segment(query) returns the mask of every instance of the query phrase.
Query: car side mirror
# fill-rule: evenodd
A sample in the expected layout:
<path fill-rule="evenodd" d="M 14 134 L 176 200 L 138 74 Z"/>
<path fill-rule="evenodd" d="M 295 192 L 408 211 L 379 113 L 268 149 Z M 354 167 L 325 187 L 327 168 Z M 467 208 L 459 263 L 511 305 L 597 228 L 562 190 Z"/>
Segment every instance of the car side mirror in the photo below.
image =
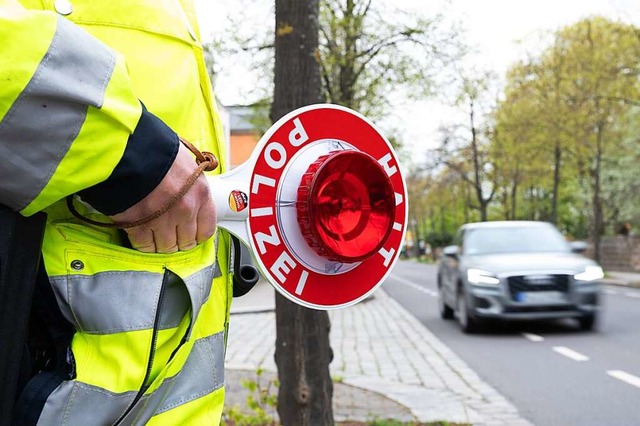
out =
<path fill-rule="evenodd" d="M 570 243 L 570 247 L 572 252 L 580 254 L 586 252 L 588 248 L 588 243 L 584 241 L 574 241 Z"/>
<path fill-rule="evenodd" d="M 450 245 L 452 246 L 448 246 L 443 249 L 443 253 L 445 256 L 457 259 L 459 254 L 459 250 L 458 246 L 454 245 Z"/>

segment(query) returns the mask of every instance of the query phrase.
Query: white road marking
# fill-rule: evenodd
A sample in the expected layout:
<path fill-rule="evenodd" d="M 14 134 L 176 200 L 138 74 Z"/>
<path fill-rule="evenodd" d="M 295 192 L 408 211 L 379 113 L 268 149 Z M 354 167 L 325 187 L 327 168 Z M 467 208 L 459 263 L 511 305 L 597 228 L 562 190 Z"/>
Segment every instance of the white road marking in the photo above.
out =
<path fill-rule="evenodd" d="M 631 374 L 618 370 L 611 370 L 606 372 L 608 375 L 624 382 L 633 386 L 640 388 L 640 378 Z"/>
<path fill-rule="evenodd" d="M 575 361 L 587 361 L 590 359 L 587 356 L 572 350 L 566 347 L 562 346 L 555 346 L 557 347 L 553 347 L 553 350 L 562 355 L 574 360 Z"/>
<path fill-rule="evenodd" d="M 626 296 L 624 297 L 636 298 L 640 299 L 640 292 L 638 291 L 624 291 L 620 289 L 605 288 L 601 291 L 606 294 L 611 295 Z"/>
<path fill-rule="evenodd" d="M 421 286 L 413 282 L 395 275 L 391 275 L 391 278 L 418 291 L 419 291 L 433 297 L 437 297 L 438 296 L 438 292 Z"/>
<path fill-rule="evenodd" d="M 528 340 L 532 342 L 541 342 L 545 340 L 544 337 L 535 334 L 529 333 L 522 333 L 522 336 L 526 338 Z"/>

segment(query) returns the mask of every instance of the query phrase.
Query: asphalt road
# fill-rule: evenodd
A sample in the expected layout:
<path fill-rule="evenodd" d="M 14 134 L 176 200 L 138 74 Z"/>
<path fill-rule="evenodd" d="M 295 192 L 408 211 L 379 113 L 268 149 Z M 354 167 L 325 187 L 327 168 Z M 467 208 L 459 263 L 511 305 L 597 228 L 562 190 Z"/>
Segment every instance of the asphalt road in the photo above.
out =
<path fill-rule="evenodd" d="M 603 287 L 603 311 L 595 332 L 581 332 L 571 320 L 540 323 L 521 323 L 505 326 L 492 326 L 477 335 L 463 335 L 455 320 L 440 320 L 437 308 L 436 266 L 401 260 L 383 286 L 387 293 L 398 301 L 459 356 L 487 382 L 513 403 L 519 410 L 521 415 L 538 426 L 623 426 L 640 425 L 640 290 L 609 286 Z"/>

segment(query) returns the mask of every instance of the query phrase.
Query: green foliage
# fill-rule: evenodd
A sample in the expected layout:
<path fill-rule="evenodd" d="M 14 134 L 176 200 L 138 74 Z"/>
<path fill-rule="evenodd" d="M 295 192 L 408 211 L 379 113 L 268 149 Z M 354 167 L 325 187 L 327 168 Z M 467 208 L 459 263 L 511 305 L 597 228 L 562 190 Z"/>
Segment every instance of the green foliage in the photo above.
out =
<path fill-rule="evenodd" d="M 429 245 L 433 247 L 444 247 L 452 244 L 453 239 L 453 235 L 450 233 L 446 233 L 431 232 L 426 235 L 426 240 Z"/>
<path fill-rule="evenodd" d="M 490 194 L 494 195 L 488 209 L 488 219 L 516 219 L 554 221 L 569 237 L 598 239 L 601 234 L 612 231 L 620 223 L 640 224 L 640 169 L 635 166 L 640 158 L 639 130 L 640 116 L 640 28 L 595 17 L 570 25 L 552 34 L 551 41 L 542 52 L 512 66 L 508 74 L 504 94 L 493 110 L 476 118 L 486 124 L 479 128 L 477 151 L 458 141 L 454 132 L 447 133 L 440 155 L 441 161 L 424 180 L 429 188 L 423 197 L 433 214 L 423 211 L 422 219 L 434 233 L 433 238 L 450 231 L 449 222 L 457 225 L 474 219 L 474 214 L 461 215 L 460 209 L 468 208 Z M 471 176 L 480 170 L 480 184 Z"/>
<path fill-rule="evenodd" d="M 277 380 L 269 381 L 264 385 L 262 379 L 263 369 L 259 368 L 255 371 L 256 376 L 256 380 L 242 380 L 242 387 L 248 390 L 249 392 L 246 398 L 246 408 L 242 409 L 237 405 L 225 409 L 223 416 L 224 423 L 229 426 L 274 426 L 278 424 L 269 413 L 269 409 L 273 409 L 277 408 L 277 390 L 279 383 Z"/>
<path fill-rule="evenodd" d="M 250 106 L 251 108 L 252 114 L 250 118 L 250 121 L 258 135 L 263 135 L 268 129 L 271 126 L 272 122 L 270 118 L 270 105 L 271 100 L 267 98 L 258 101 L 254 103 Z"/>
<path fill-rule="evenodd" d="M 355 109 L 376 123 L 386 119 L 399 103 L 397 94 L 401 91 L 409 96 L 423 99 L 434 94 L 444 78 L 445 70 L 462 51 L 457 29 L 450 27 L 444 15 L 431 8 L 429 14 L 411 13 L 402 10 L 389 3 L 366 0 L 320 0 L 320 44 L 316 57 L 322 71 L 323 94 L 327 102 L 343 105 Z M 238 89 L 252 101 L 273 99 L 273 10 L 263 13 L 270 3 L 253 0 L 238 0 L 234 5 L 234 14 L 226 20 L 223 31 L 212 41 L 205 44 L 208 68 L 222 83 L 231 76 L 243 75 L 249 84 Z M 399 129 L 386 129 L 395 148 L 402 145 Z"/>
<path fill-rule="evenodd" d="M 422 98 L 433 95 L 438 73 L 442 74 L 443 69 L 460 51 L 456 33 L 451 29 L 445 28 L 443 15 L 434 13 L 429 16 L 405 12 L 368 0 L 320 0 L 320 17 L 321 33 L 319 58 L 322 69 L 324 89 L 327 100 L 357 110 L 373 119 L 384 117 L 390 109 L 390 94 L 402 87 L 410 88 L 409 93 Z"/>

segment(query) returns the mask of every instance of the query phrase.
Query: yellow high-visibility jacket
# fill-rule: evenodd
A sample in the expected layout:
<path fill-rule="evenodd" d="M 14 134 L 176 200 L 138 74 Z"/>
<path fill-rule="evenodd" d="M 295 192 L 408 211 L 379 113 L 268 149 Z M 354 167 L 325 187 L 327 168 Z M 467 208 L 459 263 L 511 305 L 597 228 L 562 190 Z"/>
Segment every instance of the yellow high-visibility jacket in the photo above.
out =
<path fill-rule="evenodd" d="M 75 329 L 63 372 L 36 375 L 26 387 L 17 404 L 18 423 L 50 425 L 177 424 L 219 424 L 224 396 L 224 354 L 231 293 L 228 266 L 228 240 L 222 233 L 189 251 L 170 254 L 145 254 L 126 247 L 119 231 L 89 226 L 71 217 L 63 198 L 73 195 L 82 214 L 105 221 L 103 214 L 113 214 L 128 208 L 147 194 L 163 178 L 177 151 L 177 134 L 225 161 L 223 135 L 202 54 L 194 10 L 190 0 L 0 0 L 0 202 L 26 215 L 45 210 L 48 216 L 43 247 L 44 264 L 59 310 Z M 215 172 L 224 171 L 224 162 Z"/>

